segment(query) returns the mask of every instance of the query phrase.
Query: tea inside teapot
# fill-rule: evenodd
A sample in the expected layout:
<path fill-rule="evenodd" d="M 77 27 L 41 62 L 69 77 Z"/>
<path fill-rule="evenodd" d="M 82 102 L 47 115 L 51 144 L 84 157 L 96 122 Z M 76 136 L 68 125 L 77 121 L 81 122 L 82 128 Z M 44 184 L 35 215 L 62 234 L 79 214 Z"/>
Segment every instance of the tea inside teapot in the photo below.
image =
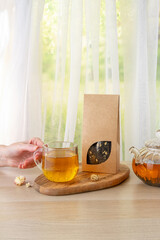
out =
<path fill-rule="evenodd" d="M 160 135 L 160 131 L 158 130 L 156 134 L 156 138 L 153 139 L 148 141 L 145 143 L 145 147 L 139 150 L 137 148 L 133 147 L 132 146 L 129 150 L 131 154 L 132 152 L 134 155 L 132 162 L 132 166 L 133 170 L 137 177 L 138 177 L 145 183 L 149 185 L 156 186 L 160 187 Z"/>

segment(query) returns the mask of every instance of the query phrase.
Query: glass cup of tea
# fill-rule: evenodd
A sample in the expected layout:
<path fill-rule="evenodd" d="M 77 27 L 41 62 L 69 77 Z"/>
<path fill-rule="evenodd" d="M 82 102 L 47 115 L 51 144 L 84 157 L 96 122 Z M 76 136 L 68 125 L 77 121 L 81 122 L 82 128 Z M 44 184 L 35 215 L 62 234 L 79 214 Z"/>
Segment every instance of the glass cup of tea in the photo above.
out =
<path fill-rule="evenodd" d="M 66 182 L 70 181 L 75 177 L 78 172 L 79 167 L 78 154 L 78 147 L 76 144 L 69 142 L 61 141 L 57 141 L 55 142 L 51 142 L 43 145 L 43 147 L 34 152 L 34 161 L 35 163 L 40 169 L 48 180 L 55 182 Z"/>

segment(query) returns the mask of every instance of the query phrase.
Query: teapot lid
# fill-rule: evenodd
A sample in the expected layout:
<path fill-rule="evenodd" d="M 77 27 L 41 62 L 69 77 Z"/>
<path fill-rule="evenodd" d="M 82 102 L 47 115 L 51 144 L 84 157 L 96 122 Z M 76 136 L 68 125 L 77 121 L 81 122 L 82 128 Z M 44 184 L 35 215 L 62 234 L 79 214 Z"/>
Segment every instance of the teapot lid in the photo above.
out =
<path fill-rule="evenodd" d="M 156 138 L 149 140 L 145 142 L 145 145 L 147 148 L 160 149 L 160 130 L 157 130 L 156 134 Z"/>

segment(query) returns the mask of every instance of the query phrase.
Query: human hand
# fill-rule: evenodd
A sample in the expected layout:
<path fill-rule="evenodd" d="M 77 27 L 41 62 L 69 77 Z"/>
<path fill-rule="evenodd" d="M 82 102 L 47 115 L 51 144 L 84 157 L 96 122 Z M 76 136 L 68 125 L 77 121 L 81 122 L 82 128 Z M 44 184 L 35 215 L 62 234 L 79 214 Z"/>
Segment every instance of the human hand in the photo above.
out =
<path fill-rule="evenodd" d="M 35 164 L 33 158 L 33 152 L 35 152 L 38 148 L 43 146 L 43 143 L 40 138 L 32 138 L 31 140 L 27 142 L 23 142 L 15 143 L 5 147 L 5 157 L 7 165 L 8 166 L 13 167 L 17 167 L 23 169 L 27 168 L 31 168 L 35 166 Z"/>

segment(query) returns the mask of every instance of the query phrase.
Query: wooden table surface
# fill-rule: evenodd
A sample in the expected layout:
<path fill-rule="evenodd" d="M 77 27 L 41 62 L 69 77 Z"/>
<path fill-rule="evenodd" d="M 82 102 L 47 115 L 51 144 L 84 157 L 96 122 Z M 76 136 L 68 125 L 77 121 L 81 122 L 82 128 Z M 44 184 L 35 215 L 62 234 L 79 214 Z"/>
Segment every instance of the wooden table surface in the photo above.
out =
<path fill-rule="evenodd" d="M 81 239 L 85 240 L 90 239 L 104 240 L 108 239 L 125 240 L 151 240 L 160 239 L 160 188 L 152 187 L 144 184 L 133 174 L 132 169 L 129 179 L 118 186 L 108 189 L 91 192 L 65 196 L 47 196 L 36 192 L 34 188 L 27 188 L 24 186 L 19 187 L 14 184 L 14 178 L 19 175 L 25 175 L 28 181 L 32 182 L 41 172 L 36 168 L 27 170 L 23 170 L 7 168 L 0 168 L 0 240 L 11 239 L 19 240 L 28 239 L 37 240 L 42 239 L 46 240 L 51 239 L 57 240 L 61 239 L 66 240 L 77 240 Z M 131 167 L 131 163 L 127 163 Z"/>

